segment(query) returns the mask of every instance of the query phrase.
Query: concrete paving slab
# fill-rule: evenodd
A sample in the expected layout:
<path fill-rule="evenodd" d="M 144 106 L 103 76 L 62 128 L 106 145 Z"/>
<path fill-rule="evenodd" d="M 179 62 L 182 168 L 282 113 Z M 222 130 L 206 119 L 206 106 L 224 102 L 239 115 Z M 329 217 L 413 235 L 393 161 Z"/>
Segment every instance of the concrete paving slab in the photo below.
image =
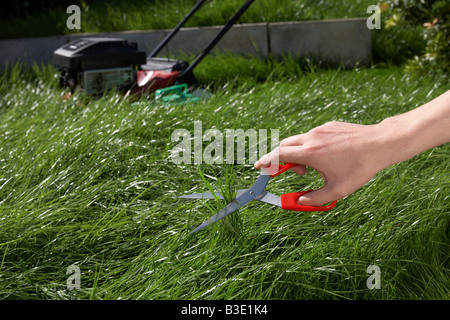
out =
<path fill-rule="evenodd" d="M 356 18 L 354 19 L 307 21 L 274 23 L 238 24 L 233 26 L 212 51 L 224 50 L 237 54 L 250 55 L 266 58 L 270 55 L 274 57 L 293 56 L 303 57 L 330 62 L 340 62 L 352 67 L 356 62 L 365 65 L 371 62 L 371 32 L 366 25 L 366 18 Z M 54 51 L 61 46 L 70 41 L 82 37 L 115 37 L 138 43 L 138 48 L 149 54 L 171 30 L 153 30 L 151 31 L 136 31 L 77 34 L 61 36 L 5 40 L 0 41 L 0 67 L 4 66 L 7 61 L 13 63 L 18 61 L 30 64 L 34 62 L 51 62 Z M 196 28 L 182 28 L 157 56 L 164 57 L 170 57 L 182 55 L 196 55 L 206 48 L 210 42 L 220 31 L 222 26 Z"/>
<path fill-rule="evenodd" d="M 16 63 L 18 62 L 26 64 L 38 63 L 51 61 L 54 51 L 67 42 L 67 36 L 52 36 L 50 37 L 45 37 L 21 39 L 4 40 L 0 41 L 0 67 L 3 68 L 8 63 Z"/>
<path fill-rule="evenodd" d="M 263 57 L 268 57 L 267 24 L 263 23 L 256 24 L 234 25 L 223 37 L 216 45 L 213 51 L 228 51 L 237 54 L 245 54 Z M 196 55 L 205 49 L 222 28 L 222 26 L 212 26 L 214 27 L 191 28 L 182 28 L 174 37 L 168 45 L 169 54 L 177 55 L 185 53 L 186 54 Z"/>
<path fill-rule="evenodd" d="M 319 60 L 326 62 L 333 62 L 342 63 L 348 66 L 352 66 L 358 62 L 362 65 L 366 65 L 370 62 L 371 56 L 371 31 L 366 27 L 366 18 L 358 18 L 354 19 L 308 21 L 284 23 L 269 23 L 270 43 L 271 54 L 275 57 L 289 56 Z"/>

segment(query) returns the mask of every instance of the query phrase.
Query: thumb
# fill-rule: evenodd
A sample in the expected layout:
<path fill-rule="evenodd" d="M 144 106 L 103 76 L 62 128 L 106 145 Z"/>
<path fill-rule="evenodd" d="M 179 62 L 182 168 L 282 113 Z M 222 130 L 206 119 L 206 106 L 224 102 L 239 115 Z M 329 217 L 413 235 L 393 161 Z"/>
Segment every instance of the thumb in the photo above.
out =
<path fill-rule="evenodd" d="M 301 196 L 297 201 L 298 204 L 310 206 L 321 206 L 334 201 L 340 198 L 338 194 L 334 192 L 332 187 L 327 184 L 319 189 L 308 192 Z"/>

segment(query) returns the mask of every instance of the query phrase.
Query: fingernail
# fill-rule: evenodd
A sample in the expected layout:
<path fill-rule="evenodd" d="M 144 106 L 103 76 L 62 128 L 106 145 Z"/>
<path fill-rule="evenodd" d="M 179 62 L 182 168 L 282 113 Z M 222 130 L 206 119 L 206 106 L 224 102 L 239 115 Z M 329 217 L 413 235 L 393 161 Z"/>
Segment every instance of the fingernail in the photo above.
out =
<path fill-rule="evenodd" d="M 309 205 L 308 203 L 308 199 L 306 197 L 302 196 L 298 198 L 297 203 L 301 205 Z"/>

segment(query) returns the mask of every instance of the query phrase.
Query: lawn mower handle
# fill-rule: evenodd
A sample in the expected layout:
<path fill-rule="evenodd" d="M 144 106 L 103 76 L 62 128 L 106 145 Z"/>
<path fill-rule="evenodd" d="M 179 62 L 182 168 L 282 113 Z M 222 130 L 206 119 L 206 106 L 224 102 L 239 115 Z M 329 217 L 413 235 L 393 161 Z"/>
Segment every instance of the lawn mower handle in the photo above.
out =
<path fill-rule="evenodd" d="M 255 0 L 247 0 L 244 4 L 239 10 L 226 24 L 216 37 L 212 41 L 204 51 L 199 55 L 197 57 L 192 64 L 191 64 L 184 70 L 180 74 L 180 78 L 185 74 L 187 74 L 193 70 L 198 64 L 214 47 L 228 31 L 242 15 Z"/>
<path fill-rule="evenodd" d="M 171 39 L 187 21 L 203 4 L 206 0 L 199 0 L 196 4 L 191 10 L 183 19 L 183 20 L 179 22 L 177 26 L 164 38 L 162 42 L 158 44 L 158 45 L 148 57 L 149 58 L 155 57 L 160 51 Z"/>

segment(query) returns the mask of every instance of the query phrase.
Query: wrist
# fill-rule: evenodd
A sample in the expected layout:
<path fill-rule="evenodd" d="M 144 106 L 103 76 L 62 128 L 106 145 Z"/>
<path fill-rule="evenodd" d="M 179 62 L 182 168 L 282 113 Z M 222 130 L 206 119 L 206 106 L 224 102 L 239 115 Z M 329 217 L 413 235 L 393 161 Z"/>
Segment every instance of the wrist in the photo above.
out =
<path fill-rule="evenodd" d="M 385 119 L 378 124 L 379 139 L 380 147 L 384 155 L 384 166 L 385 168 L 401 162 L 405 161 L 426 150 L 428 148 L 420 141 L 421 133 L 424 129 L 425 122 L 412 118 L 407 119 L 403 116 L 393 116 Z"/>

